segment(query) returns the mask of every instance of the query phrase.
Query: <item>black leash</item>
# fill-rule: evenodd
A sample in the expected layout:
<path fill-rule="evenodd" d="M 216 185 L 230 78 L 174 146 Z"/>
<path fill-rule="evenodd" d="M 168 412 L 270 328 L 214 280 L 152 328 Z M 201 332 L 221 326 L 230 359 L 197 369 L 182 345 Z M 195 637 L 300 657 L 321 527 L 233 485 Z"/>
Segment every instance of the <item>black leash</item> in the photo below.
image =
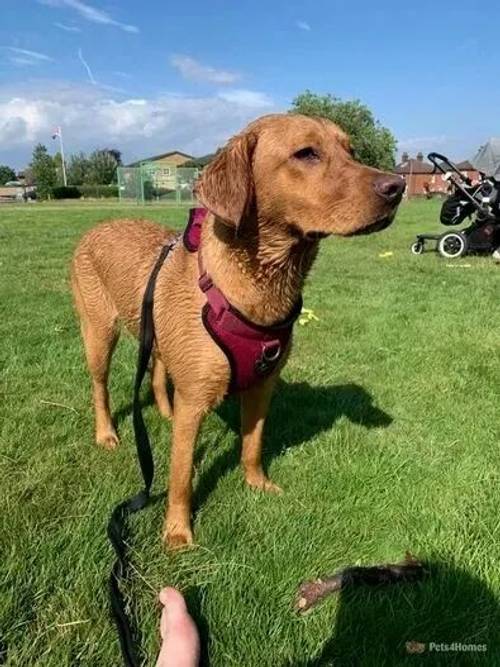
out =
<path fill-rule="evenodd" d="M 138 360 L 133 395 L 133 423 L 137 454 L 144 483 L 144 487 L 140 492 L 117 505 L 111 515 L 106 532 L 117 557 L 109 579 L 109 595 L 112 613 L 118 632 L 122 655 L 125 667 L 140 667 L 140 662 L 137 655 L 137 635 L 126 612 L 126 604 L 119 583 L 128 576 L 127 530 L 127 516 L 146 507 L 150 501 L 150 492 L 154 476 L 154 465 L 149 438 L 142 414 L 140 399 L 140 390 L 151 356 L 155 336 L 153 314 L 154 291 L 158 274 L 169 253 L 175 245 L 176 241 L 163 247 L 149 278 L 143 299 L 141 313 Z"/>

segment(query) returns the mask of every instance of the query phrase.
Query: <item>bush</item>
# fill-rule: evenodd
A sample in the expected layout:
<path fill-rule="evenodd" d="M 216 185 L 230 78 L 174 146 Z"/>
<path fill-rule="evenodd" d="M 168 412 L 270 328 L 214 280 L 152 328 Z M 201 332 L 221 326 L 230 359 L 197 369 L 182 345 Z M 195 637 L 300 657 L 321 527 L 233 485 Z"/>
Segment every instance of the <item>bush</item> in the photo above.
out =
<path fill-rule="evenodd" d="M 118 198 L 118 185 L 82 185 L 77 187 L 81 195 L 86 198 Z"/>
<path fill-rule="evenodd" d="M 356 160 L 366 165 L 389 171 L 395 168 L 395 158 L 397 142 L 391 131 L 381 125 L 369 108 L 358 100 L 343 100 L 330 94 L 324 95 L 315 94 L 307 90 L 293 99 L 291 112 L 303 114 L 309 116 L 317 116 L 325 118 L 339 125 L 350 137 Z"/>
<path fill-rule="evenodd" d="M 80 190 L 77 186 L 57 186 L 52 188 L 51 192 L 51 196 L 55 199 L 59 200 L 62 199 L 78 199 L 82 196 Z"/>

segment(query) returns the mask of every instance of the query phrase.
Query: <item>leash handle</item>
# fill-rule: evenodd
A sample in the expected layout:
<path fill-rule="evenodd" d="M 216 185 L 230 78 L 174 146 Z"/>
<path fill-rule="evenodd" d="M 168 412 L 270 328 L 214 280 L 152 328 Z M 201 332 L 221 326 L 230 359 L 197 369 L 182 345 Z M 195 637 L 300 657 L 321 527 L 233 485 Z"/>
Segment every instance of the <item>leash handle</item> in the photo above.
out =
<path fill-rule="evenodd" d="M 140 492 L 117 505 L 112 512 L 107 529 L 107 535 L 117 556 L 109 580 L 109 594 L 112 616 L 118 632 L 122 656 L 125 667 L 141 667 L 137 654 L 137 632 L 127 615 L 125 600 L 119 584 L 128 576 L 127 526 L 127 516 L 146 507 L 150 500 L 150 492 L 154 476 L 154 464 L 149 437 L 143 417 L 140 400 L 140 390 L 151 357 L 155 336 L 153 315 L 154 293 L 158 274 L 169 253 L 174 247 L 178 239 L 163 247 L 150 275 L 143 298 L 141 312 L 138 358 L 133 397 L 133 424 L 137 455 L 143 480 L 144 487 Z"/>

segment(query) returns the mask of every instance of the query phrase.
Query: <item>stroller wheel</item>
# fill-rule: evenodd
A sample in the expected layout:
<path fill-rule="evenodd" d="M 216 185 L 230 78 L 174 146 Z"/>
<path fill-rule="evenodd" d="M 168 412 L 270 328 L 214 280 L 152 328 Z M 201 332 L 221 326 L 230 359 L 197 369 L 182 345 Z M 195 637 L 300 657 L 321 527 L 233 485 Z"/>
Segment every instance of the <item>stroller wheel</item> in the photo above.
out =
<path fill-rule="evenodd" d="M 421 241 L 415 241 L 411 246 L 411 250 L 412 254 L 417 255 L 419 255 L 423 253 L 424 249 L 424 243 Z"/>
<path fill-rule="evenodd" d="M 440 255 L 448 259 L 453 259 L 464 255 L 467 249 L 467 239 L 461 232 L 450 232 L 442 235 L 438 242 L 437 249 Z"/>

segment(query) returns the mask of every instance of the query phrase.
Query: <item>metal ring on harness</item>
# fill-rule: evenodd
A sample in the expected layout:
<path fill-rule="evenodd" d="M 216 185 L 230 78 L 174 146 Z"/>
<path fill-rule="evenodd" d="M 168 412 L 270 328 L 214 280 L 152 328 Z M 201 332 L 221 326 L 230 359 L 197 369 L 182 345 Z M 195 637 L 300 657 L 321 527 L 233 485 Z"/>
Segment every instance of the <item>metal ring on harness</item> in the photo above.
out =
<path fill-rule="evenodd" d="M 277 344 L 272 343 L 271 345 L 267 345 L 263 347 L 263 356 L 266 361 L 270 362 L 274 362 L 278 360 L 281 354 L 281 346 L 279 342 L 275 343 Z"/>

